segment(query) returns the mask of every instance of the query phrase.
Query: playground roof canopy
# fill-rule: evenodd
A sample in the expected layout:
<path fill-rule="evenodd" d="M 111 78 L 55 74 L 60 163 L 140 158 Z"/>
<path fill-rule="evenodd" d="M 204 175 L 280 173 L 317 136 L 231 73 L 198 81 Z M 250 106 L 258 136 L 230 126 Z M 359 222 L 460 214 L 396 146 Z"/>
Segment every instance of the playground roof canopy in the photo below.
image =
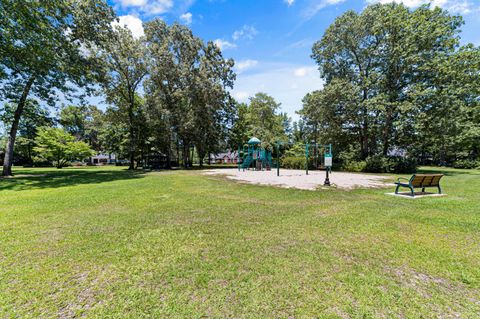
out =
<path fill-rule="evenodd" d="M 254 137 L 252 137 L 248 142 L 249 145 L 261 144 L 261 142 L 258 138 Z"/>

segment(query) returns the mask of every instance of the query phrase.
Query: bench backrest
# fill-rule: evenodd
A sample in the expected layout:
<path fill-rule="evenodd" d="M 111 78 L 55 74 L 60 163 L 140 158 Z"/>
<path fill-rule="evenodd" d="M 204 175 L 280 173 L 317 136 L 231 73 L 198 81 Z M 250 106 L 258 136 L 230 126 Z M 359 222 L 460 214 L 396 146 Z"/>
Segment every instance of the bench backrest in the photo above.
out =
<path fill-rule="evenodd" d="M 438 186 L 442 177 L 445 176 L 442 174 L 416 174 L 418 175 L 413 175 L 410 180 L 410 184 L 414 187 L 423 187 Z"/>

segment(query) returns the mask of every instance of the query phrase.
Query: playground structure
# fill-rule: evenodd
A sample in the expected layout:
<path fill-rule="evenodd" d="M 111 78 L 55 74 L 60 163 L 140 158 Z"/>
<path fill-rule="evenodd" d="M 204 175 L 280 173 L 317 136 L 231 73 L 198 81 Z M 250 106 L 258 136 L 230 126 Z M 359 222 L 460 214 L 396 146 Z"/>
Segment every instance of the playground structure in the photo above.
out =
<path fill-rule="evenodd" d="M 266 170 L 270 171 L 273 164 L 273 157 L 271 151 L 262 147 L 261 146 L 261 142 L 257 137 L 252 137 L 243 148 L 242 162 L 238 164 L 238 171 L 243 170 L 243 171 L 251 169 L 258 171 Z M 308 143 L 305 144 L 305 167 L 306 175 L 309 175 L 309 166 L 312 165 L 316 169 L 324 169 L 326 172 L 326 176 L 324 185 L 330 186 L 329 173 L 331 173 L 332 161 L 332 145 L 328 144 Z M 284 145 L 290 145 L 287 143 L 277 142 L 275 152 L 276 157 L 275 161 L 277 172 L 277 176 L 280 176 L 280 147 Z M 239 154 L 242 152 L 239 146 Z"/>
<path fill-rule="evenodd" d="M 261 146 L 261 142 L 257 137 L 252 137 L 243 147 L 243 151 L 242 162 L 238 164 L 238 169 L 248 170 L 251 169 L 259 171 L 266 170 L 271 170 L 272 164 L 272 152 L 262 147 Z M 239 148 L 239 155 L 240 153 L 240 146 Z"/>

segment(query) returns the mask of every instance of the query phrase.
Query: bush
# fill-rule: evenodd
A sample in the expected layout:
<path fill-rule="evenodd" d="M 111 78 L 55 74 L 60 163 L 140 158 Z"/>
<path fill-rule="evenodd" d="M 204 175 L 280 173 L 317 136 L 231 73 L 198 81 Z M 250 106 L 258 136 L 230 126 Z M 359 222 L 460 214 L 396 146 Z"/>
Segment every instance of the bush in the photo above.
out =
<path fill-rule="evenodd" d="M 366 172 L 377 173 L 384 173 L 389 171 L 389 163 L 388 158 L 387 158 L 382 155 L 374 155 L 366 158 L 366 163 L 364 171 Z"/>
<path fill-rule="evenodd" d="M 305 158 L 303 157 L 285 157 L 281 159 L 281 166 L 282 168 L 291 169 L 305 169 Z"/>
<path fill-rule="evenodd" d="M 350 160 L 352 161 L 346 161 L 342 163 L 341 168 L 342 171 L 355 172 L 362 172 L 365 170 L 366 166 L 366 162 L 364 161 L 356 161 Z"/>
<path fill-rule="evenodd" d="M 480 161 L 465 159 L 463 160 L 458 160 L 454 162 L 453 166 L 454 168 L 463 169 L 471 169 L 480 167 Z"/>
<path fill-rule="evenodd" d="M 389 160 L 389 163 L 388 172 L 400 174 L 407 173 L 414 173 L 417 171 L 417 167 L 418 165 L 416 159 L 412 158 L 407 158 L 399 156 L 395 156 L 397 157 L 389 157 L 388 162 Z"/>
<path fill-rule="evenodd" d="M 407 173 L 415 173 L 417 169 L 417 162 L 415 159 L 398 156 L 390 157 L 385 157 L 379 154 L 371 156 L 366 159 L 365 172 L 378 173 L 394 173 L 398 174 Z"/>

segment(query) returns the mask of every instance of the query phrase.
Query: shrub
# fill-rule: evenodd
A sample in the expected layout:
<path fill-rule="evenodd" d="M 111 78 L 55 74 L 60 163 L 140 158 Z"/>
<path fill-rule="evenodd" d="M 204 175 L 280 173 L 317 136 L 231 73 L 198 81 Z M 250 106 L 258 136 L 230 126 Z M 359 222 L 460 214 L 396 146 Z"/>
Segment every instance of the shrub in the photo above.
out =
<path fill-rule="evenodd" d="M 305 158 L 303 157 L 294 157 L 288 156 L 290 157 L 285 157 L 281 159 L 281 166 L 282 168 L 291 169 L 305 169 Z"/>
<path fill-rule="evenodd" d="M 366 172 L 377 173 L 384 173 L 389 171 L 389 163 L 388 158 L 387 158 L 382 155 L 373 155 L 366 158 L 366 163 L 364 171 Z"/>
<path fill-rule="evenodd" d="M 394 156 L 396 157 L 389 157 L 388 162 L 389 160 L 389 166 L 387 171 L 393 173 L 401 174 L 406 173 L 415 173 L 417 169 L 417 163 L 416 159 L 412 158 L 407 158 L 399 156 Z"/>
<path fill-rule="evenodd" d="M 416 159 L 412 158 L 408 158 L 399 156 L 386 157 L 379 154 L 371 156 L 366 159 L 365 172 L 380 173 L 394 173 L 398 174 L 407 173 L 415 173 L 417 169 L 417 163 Z"/>
<path fill-rule="evenodd" d="M 458 160 L 454 162 L 453 166 L 454 168 L 463 169 L 471 169 L 480 167 L 480 161 L 473 160 L 467 159 L 463 159 L 465 160 Z"/>
<path fill-rule="evenodd" d="M 357 172 L 361 172 L 365 170 L 366 166 L 366 162 L 358 157 L 359 151 L 360 150 L 353 148 L 351 145 L 349 148 L 341 152 L 338 157 L 341 163 L 340 168 L 342 171 Z"/>
<path fill-rule="evenodd" d="M 365 171 L 366 166 L 366 162 L 364 161 L 356 161 L 350 160 L 352 161 L 344 161 L 341 166 L 341 170 L 343 171 L 354 172 L 360 172 Z"/>

